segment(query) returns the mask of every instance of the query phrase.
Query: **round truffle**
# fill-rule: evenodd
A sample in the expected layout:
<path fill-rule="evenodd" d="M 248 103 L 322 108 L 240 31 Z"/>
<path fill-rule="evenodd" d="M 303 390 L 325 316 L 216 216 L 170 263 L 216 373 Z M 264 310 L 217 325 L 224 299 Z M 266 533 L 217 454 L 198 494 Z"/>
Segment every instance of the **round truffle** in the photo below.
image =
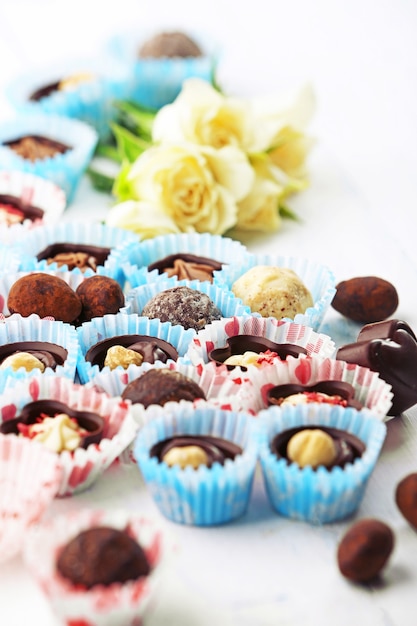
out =
<path fill-rule="evenodd" d="M 170 58 L 180 57 L 184 58 L 189 57 L 197 57 L 202 56 L 202 52 L 197 43 L 184 33 L 179 31 L 165 32 L 157 34 L 143 43 L 139 50 L 139 58 L 157 58 L 172 57 Z"/>
<path fill-rule="evenodd" d="M 25 317 L 35 314 L 42 318 L 48 316 L 52 316 L 57 320 L 69 323 L 74 321 L 81 313 L 82 305 L 79 297 L 64 280 L 56 276 L 38 272 L 29 274 L 18 279 L 12 286 L 8 294 L 7 305 L 10 313 L 17 313 Z"/>
<path fill-rule="evenodd" d="M 124 305 L 125 301 L 122 289 L 117 281 L 109 277 L 101 275 L 95 275 L 84 280 L 77 288 L 75 293 L 79 298 L 82 305 L 82 310 L 79 319 L 80 322 L 89 321 L 95 317 L 102 317 L 107 314 L 116 314 Z"/>
<path fill-rule="evenodd" d="M 96 585 L 108 586 L 114 583 L 124 583 L 130 580 L 136 580 L 149 574 L 151 568 L 143 549 L 127 532 L 107 527 L 94 527 L 80 533 L 63 547 L 58 557 L 56 566 L 59 573 L 65 578 L 75 585 L 90 589 Z"/>
<path fill-rule="evenodd" d="M 278 319 L 287 318 L 294 319 L 295 315 L 305 313 L 306 309 L 314 305 L 311 293 L 296 273 L 292 269 L 272 266 L 254 266 L 234 282 L 231 289 L 235 296 L 241 299 L 244 304 L 250 307 L 251 311 L 259 313 L 263 317 L 274 317 Z"/>
<path fill-rule="evenodd" d="M 395 495 L 395 500 L 398 507 L 404 517 L 413 528 L 417 531 L 417 472 L 413 472 L 401 479 L 396 488 Z"/>
<path fill-rule="evenodd" d="M 163 322 L 168 321 L 174 325 L 182 325 L 186 330 L 190 328 L 199 331 L 212 321 L 221 319 L 222 313 L 208 296 L 204 293 L 186 286 L 179 286 L 165 290 L 152 297 L 142 310 L 142 315 L 151 318 L 158 318 Z"/>
<path fill-rule="evenodd" d="M 179 402 L 181 400 L 193 401 L 199 398 L 205 399 L 205 395 L 202 389 L 191 379 L 179 372 L 162 368 L 160 369 L 152 369 L 130 382 L 125 388 L 122 394 L 122 398 L 130 400 L 134 404 L 139 403 L 147 407 L 153 404 L 162 406 L 169 401 Z"/>

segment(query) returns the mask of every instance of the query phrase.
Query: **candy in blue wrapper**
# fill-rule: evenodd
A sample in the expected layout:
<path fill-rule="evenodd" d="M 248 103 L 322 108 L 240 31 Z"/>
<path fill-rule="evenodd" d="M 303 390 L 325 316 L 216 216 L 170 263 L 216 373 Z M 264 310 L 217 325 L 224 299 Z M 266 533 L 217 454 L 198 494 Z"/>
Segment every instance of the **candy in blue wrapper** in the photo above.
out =
<path fill-rule="evenodd" d="M 359 507 L 363 498 L 367 484 L 377 462 L 386 434 L 386 425 L 368 409 L 357 410 L 353 408 L 316 403 L 295 406 L 273 407 L 259 413 L 260 426 L 259 453 L 265 486 L 271 504 L 278 514 L 283 516 L 316 524 L 331 523 L 345 518 L 354 513 Z M 333 428 L 355 436 L 364 444 L 364 451 L 358 457 L 342 466 L 326 467 L 320 464 L 316 469 L 310 465 L 302 467 L 283 456 L 279 458 L 271 448 L 271 443 L 276 435 L 292 429 L 298 429 L 304 427 Z"/>

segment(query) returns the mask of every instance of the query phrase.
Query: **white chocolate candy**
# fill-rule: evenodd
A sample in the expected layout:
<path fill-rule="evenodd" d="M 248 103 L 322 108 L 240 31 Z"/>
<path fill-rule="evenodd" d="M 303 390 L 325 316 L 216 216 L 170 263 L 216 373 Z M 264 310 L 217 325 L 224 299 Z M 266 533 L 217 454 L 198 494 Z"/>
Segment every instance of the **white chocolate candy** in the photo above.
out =
<path fill-rule="evenodd" d="M 41 422 L 31 425 L 29 429 L 31 438 L 42 443 L 45 447 L 54 452 L 59 453 L 65 450 L 72 451 L 79 447 L 81 440 L 81 436 L 84 432 L 78 425 L 75 420 L 71 419 L 67 414 L 62 413 L 52 417 L 47 417 Z"/>

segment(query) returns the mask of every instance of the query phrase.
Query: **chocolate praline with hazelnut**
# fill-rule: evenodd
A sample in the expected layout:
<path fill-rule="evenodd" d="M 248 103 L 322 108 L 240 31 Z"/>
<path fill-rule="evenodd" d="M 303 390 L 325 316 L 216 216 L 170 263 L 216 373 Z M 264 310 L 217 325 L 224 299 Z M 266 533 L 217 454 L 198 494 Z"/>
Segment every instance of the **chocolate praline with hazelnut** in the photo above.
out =
<path fill-rule="evenodd" d="M 159 442 L 152 447 L 150 451 L 150 456 L 158 458 L 160 462 L 164 462 L 170 466 L 178 465 L 183 468 L 191 466 L 197 469 L 200 465 L 204 465 L 210 468 L 216 462 L 223 465 L 227 459 L 233 460 L 235 457 L 243 452 L 242 448 L 236 444 L 223 438 L 207 435 L 177 435 Z"/>

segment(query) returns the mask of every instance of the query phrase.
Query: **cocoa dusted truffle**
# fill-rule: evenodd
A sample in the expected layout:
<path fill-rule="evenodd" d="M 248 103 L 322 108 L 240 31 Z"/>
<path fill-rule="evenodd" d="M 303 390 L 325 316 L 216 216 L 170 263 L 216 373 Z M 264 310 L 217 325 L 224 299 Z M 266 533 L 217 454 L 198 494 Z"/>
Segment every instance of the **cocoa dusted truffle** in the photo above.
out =
<path fill-rule="evenodd" d="M 93 317 L 102 317 L 107 314 L 115 314 L 124 306 L 125 300 L 122 288 L 117 281 L 109 277 L 101 275 L 96 275 L 85 279 L 77 288 L 75 292 L 81 303 L 82 309 L 79 316 L 78 322 L 90 321 Z"/>
<path fill-rule="evenodd" d="M 93 527 L 81 532 L 63 547 L 57 559 L 56 566 L 58 573 L 74 585 L 90 589 L 97 585 L 109 586 L 114 583 L 124 583 L 130 580 L 135 580 L 149 575 L 151 568 L 143 548 L 125 531 L 103 526 L 104 527 Z"/>
<path fill-rule="evenodd" d="M 156 360 L 166 363 L 168 359 L 175 361 L 178 359 L 178 353 L 173 345 L 159 338 L 145 335 L 121 335 L 102 340 L 95 344 L 86 352 L 85 359 L 93 365 L 98 365 L 100 369 L 107 366 L 113 369 L 119 365 L 121 365 L 126 368 L 132 363 L 139 365 L 143 362 L 154 364 Z M 140 358 L 138 362 L 135 358 L 135 355 Z"/>
<path fill-rule="evenodd" d="M 3 144 L 15 152 L 19 156 L 23 158 L 34 162 L 35 161 L 54 157 L 59 154 L 63 154 L 70 150 L 71 147 L 63 143 L 47 137 L 35 135 L 28 135 L 4 142 Z"/>
<path fill-rule="evenodd" d="M 417 471 L 404 476 L 397 485 L 395 492 L 395 501 L 398 508 L 404 517 L 413 528 L 417 531 Z"/>
<path fill-rule="evenodd" d="M 179 280 L 196 280 L 213 282 L 213 272 L 221 270 L 222 266 L 217 260 L 186 253 L 178 253 L 167 256 L 155 262 L 148 266 L 149 271 L 156 269 L 160 274 L 165 273 L 168 277 L 177 276 Z"/>
<path fill-rule="evenodd" d="M 150 451 L 150 456 L 158 458 L 159 462 L 164 462 L 170 466 L 178 465 L 183 468 L 190 466 L 196 469 L 201 465 L 205 465 L 210 468 L 216 462 L 223 466 L 227 458 L 233 460 L 237 455 L 242 454 L 243 450 L 240 446 L 232 442 L 219 437 L 204 435 L 179 435 L 159 442 L 152 447 Z"/>
<path fill-rule="evenodd" d="M 179 372 L 163 368 L 150 370 L 139 377 L 131 381 L 125 388 L 122 394 L 124 400 L 128 399 L 134 404 L 139 403 L 147 407 L 153 404 L 162 406 L 171 401 L 178 402 L 181 400 L 193 401 L 200 398 L 205 400 L 205 395 L 202 389 L 191 379 Z"/>
<path fill-rule="evenodd" d="M 48 264 L 56 263 L 60 267 L 65 264 L 70 271 L 77 267 L 83 271 L 89 268 L 96 272 L 98 266 L 102 266 L 110 253 L 110 248 L 84 244 L 60 242 L 49 245 L 46 248 L 37 254 L 37 261 L 46 260 Z"/>
<path fill-rule="evenodd" d="M 197 57 L 202 56 L 202 52 L 198 45 L 185 33 L 178 31 L 164 32 L 157 34 L 150 39 L 143 43 L 139 50 L 139 57 L 142 58 L 187 57 Z"/>
<path fill-rule="evenodd" d="M 167 321 L 174 325 L 182 325 L 186 330 L 190 328 L 199 331 L 212 321 L 221 319 L 222 313 L 208 296 L 204 293 L 186 286 L 178 286 L 163 291 L 152 297 L 142 310 L 142 315 L 151 318 L 159 318 L 162 322 Z"/>

